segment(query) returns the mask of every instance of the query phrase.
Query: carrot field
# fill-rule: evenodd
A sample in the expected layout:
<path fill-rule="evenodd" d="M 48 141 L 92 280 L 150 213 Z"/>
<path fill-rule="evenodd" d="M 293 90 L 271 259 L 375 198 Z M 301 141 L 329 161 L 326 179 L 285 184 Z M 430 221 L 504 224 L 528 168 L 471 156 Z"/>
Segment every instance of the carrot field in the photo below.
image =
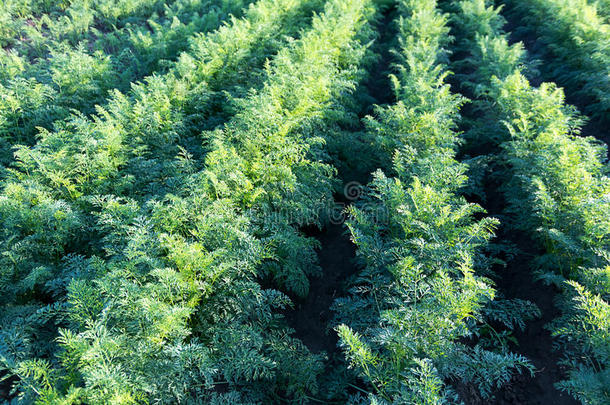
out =
<path fill-rule="evenodd" d="M 610 121 L 610 0 L 0 0 L 0 403 L 48 405 L 105 404 L 321 404 L 610 405 Z"/>

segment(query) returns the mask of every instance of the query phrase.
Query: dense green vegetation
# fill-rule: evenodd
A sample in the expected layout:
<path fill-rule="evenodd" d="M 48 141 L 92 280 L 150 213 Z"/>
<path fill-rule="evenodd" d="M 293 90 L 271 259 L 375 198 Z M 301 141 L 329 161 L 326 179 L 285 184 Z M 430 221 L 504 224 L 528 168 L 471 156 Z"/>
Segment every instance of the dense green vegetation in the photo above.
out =
<path fill-rule="evenodd" d="M 535 260 L 534 266 L 539 276 L 565 290 L 561 304 L 562 316 L 548 326 L 563 348 L 570 371 L 567 379 L 558 385 L 585 403 L 596 404 L 606 403 L 610 397 L 610 341 L 608 333 L 610 325 L 609 285 L 610 257 L 610 202 L 608 198 L 610 183 L 606 161 L 607 147 L 591 138 L 578 137 L 578 127 L 582 123 L 573 107 L 565 104 L 563 92 L 551 83 L 544 83 L 537 88 L 531 86 L 522 74 L 526 54 L 520 44 L 510 46 L 501 28 L 504 22 L 496 9 L 481 0 L 458 2 L 457 22 L 466 35 L 460 47 L 470 54 L 464 62 L 479 68 L 465 78 L 465 86 L 472 87 L 477 95 L 477 108 L 488 116 L 473 127 L 473 141 L 482 138 L 496 146 L 491 157 L 504 176 L 502 190 L 508 203 L 506 209 L 516 229 L 529 231 L 543 249 L 543 254 Z"/>
<path fill-rule="evenodd" d="M 608 2 L 600 0 L 508 2 L 507 14 L 533 28 L 519 34 L 536 43 L 534 61 L 521 43 L 509 44 L 502 6 L 490 0 L 125 0 L 3 0 L 0 5 L 0 401 L 12 404 L 134 404 L 145 403 L 276 404 L 292 403 L 397 404 L 494 403 L 504 390 L 523 391 L 541 372 L 519 347 L 519 333 L 541 316 L 556 345 L 536 348 L 543 353 L 559 352 L 558 377 L 544 388 L 555 399 L 563 392 L 586 405 L 610 402 L 610 186 L 606 145 L 578 132 L 587 120 L 608 121 Z M 508 230 L 535 240 L 537 257 L 523 259 L 532 279 L 545 281 L 543 294 L 556 302 L 559 316 L 550 317 L 531 301 L 506 297 L 499 279 L 510 277 L 504 257 L 520 253 L 501 237 Z M 352 276 L 340 285 L 324 286 L 332 269 L 320 265 L 317 254 L 331 248 L 320 241 L 331 225 L 343 227 L 356 251 L 353 263 L 349 252 L 333 251 Z M 337 347 L 312 348 L 293 314 L 308 310 L 306 297 L 320 297 L 327 286 L 330 318 L 311 314 L 319 334 L 328 333 Z M 552 82 L 534 86 L 538 77 L 557 81 L 583 112 L 565 102 L 564 91 Z M 498 219 L 486 214 L 487 205 L 502 213 Z"/>
<path fill-rule="evenodd" d="M 367 125 L 387 161 L 392 160 L 391 177 L 378 170 L 359 205 L 352 209 L 348 225 L 365 269 L 356 281 L 353 296 L 338 301 L 337 306 L 343 324 L 337 328 L 347 357 L 373 388 L 376 400 L 394 403 L 443 403 L 456 395 L 449 382 L 456 381 L 473 384 L 487 397 L 493 387 L 509 380 L 512 371 L 533 368 L 522 356 L 506 352 L 501 337 L 486 336 L 490 331 L 489 318 L 502 318 L 510 324 L 520 322 L 529 313 L 502 313 L 511 304 L 501 301 L 490 306 L 496 292 L 485 278 L 478 276 L 490 262 L 483 255 L 482 248 L 492 236 L 497 221 L 492 218 L 473 219 L 482 209 L 455 194 L 466 181 L 465 166 L 455 160 L 457 141 L 455 118 L 464 99 L 452 93 L 444 81 L 447 74 L 442 63 L 449 38 L 446 17 L 435 9 L 435 2 L 420 0 L 399 1 L 400 48 L 398 53 L 397 76 L 392 76 L 397 103 L 385 108 L 378 108 L 376 118 L 369 118 Z M 481 337 L 475 345 L 464 344 L 463 338 Z M 387 212 L 387 220 L 379 223 L 378 212 Z M 536 310 L 524 302 L 524 309 Z"/>
<path fill-rule="evenodd" d="M 552 80 L 569 90 L 575 101 L 584 106 L 584 112 L 603 121 L 606 126 L 610 123 L 610 66 L 608 62 L 610 58 L 610 27 L 607 18 L 597 12 L 598 4 L 585 0 L 537 0 L 524 2 L 510 0 L 511 10 L 525 26 L 524 30 L 540 44 L 537 50 L 543 60 L 539 67 L 547 80 Z M 602 0 L 601 5 L 608 3 Z"/>
<path fill-rule="evenodd" d="M 606 0 L 598 0 L 594 2 L 594 3 L 596 7 L 597 13 L 608 22 L 610 21 L 610 1 Z"/>
<path fill-rule="evenodd" d="M 34 143 L 42 128 L 51 130 L 59 119 L 67 119 L 77 111 L 86 115 L 95 112 L 96 105 L 104 104 L 111 91 L 127 91 L 132 83 L 155 71 L 177 57 L 189 42 L 198 40 L 201 32 L 216 28 L 231 13 L 240 13 L 245 2 L 233 1 L 203 1 L 179 0 L 166 5 L 159 1 L 117 2 L 84 4 L 74 3 L 57 18 L 53 19 L 47 15 L 40 17 L 33 26 L 31 22 L 24 23 L 19 41 L 9 42 L 0 59 L 0 162 L 6 164 L 12 160 L 13 146 L 22 144 L 29 145 Z M 69 33 L 78 26 L 78 35 Z"/>

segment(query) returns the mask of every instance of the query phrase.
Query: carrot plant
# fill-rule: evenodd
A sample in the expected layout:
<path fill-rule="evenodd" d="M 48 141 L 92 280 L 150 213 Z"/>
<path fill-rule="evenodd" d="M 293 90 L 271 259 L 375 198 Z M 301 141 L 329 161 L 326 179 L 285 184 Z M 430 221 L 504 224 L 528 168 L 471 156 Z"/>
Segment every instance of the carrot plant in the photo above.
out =
<path fill-rule="evenodd" d="M 319 222 L 317 207 L 327 205 L 331 197 L 333 168 L 322 161 L 323 151 L 319 130 L 341 116 L 341 100 L 362 74 L 359 66 L 366 53 L 370 32 L 369 22 L 376 14 L 369 0 L 330 1 L 299 41 L 292 41 L 265 67 L 263 87 L 236 101 L 240 112 L 222 128 L 202 134 L 205 150 L 202 168 L 190 166 L 172 195 L 160 192 L 150 200 L 107 195 L 84 197 L 100 209 L 92 213 L 103 256 L 65 256 L 59 271 L 71 271 L 67 285 L 57 286 L 67 294 L 54 315 L 63 321 L 53 362 L 40 359 L 25 335 L 4 340 L 11 349 L 3 355 L 10 370 L 19 378 L 16 387 L 24 398 L 36 398 L 41 404 L 59 399 L 97 403 L 168 402 L 200 400 L 218 403 L 279 402 L 291 398 L 303 400 L 317 391 L 317 376 L 322 372 L 320 355 L 313 355 L 289 332 L 277 310 L 291 305 L 287 296 L 277 290 L 261 288 L 257 277 L 271 276 L 277 286 L 302 295 L 308 291 L 305 275 L 315 269 L 314 241 L 297 231 L 301 224 Z M 180 65 L 200 67 L 183 71 L 191 78 L 199 78 L 198 90 L 212 91 L 214 84 L 236 77 L 248 47 L 257 53 L 279 40 L 278 27 L 289 32 L 304 21 L 301 13 L 317 3 L 287 0 L 280 6 L 274 1 L 262 1 L 248 11 L 247 17 L 209 37 L 208 47 L 198 49 L 210 59 L 183 58 Z M 14 318 L 12 332 L 25 330 Z"/>
<path fill-rule="evenodd" d="M 587 0 L 538 0 L 525 2 L 509 2 L 515 17 L 527 25 L 538 42 L 542 44 L 540 55 L 545 62 L 539 65 L 545 79 L 555 81 L 566 89 L 580 104 L 585 106 L 584 112 L 600 120 L 606 126 L 610 112 L 610 49 L 608 45 L 610 38 L 610 26 L 607 20 L 598 14 L 595 3 Z"/>
<path fill-rule="evenodd" d="M 506 22 L 491 0 L 59 0 L 0 1 L 0 401 L 29 404 L 130 404 L 139 403 L 274 404 L 278 403 L 429 404 L 472 402 L 474 395 L 492 403 L 501 387 L 521 383 L 516 373 L 536 373 L 530 361 L 510 348 L 519 346 L 512 332 L 541 313 L 530 301 L 506 299 L 494 283 L 497 251 L 512 253 L 491 241 L 500 223 L 467 197 L 472 195 L 494 208 L 504 203 L 502 235 L 512 230 L 537 242 L 539 255 L 531 261 L 533 274 L 559 291 L 559 315 L 547 326 L 563 356 L 564 379 L 555 384 L 585 404 L 607 404 L 609 347 L 610 192 L 606 145 L 578 135 L 584 120 L 554 83 L 531 86 L 526 76 L 556 77 L 585 111 L 601 123 L 607 114 L 606 0 L 507 2 L 539 38 L 534 47 L 549 64 L 528 58 L 521 43 L 510 45 L 502 28 Z M 349 273 L 349 246 L 325 225 L 337 219 L 336 191 L 346 182 L 347 229 L 356 248 L 357 263 L 344 291 L 338 291 L 341 277 Z M 373 169 L 369 183 L 353 193 L 349 180 Z M 378 83 L 388 58 L 393 61 L 387 82 Z M 332 300 L 335 317 L 328 326 L 325 307 Z M 371 106 L 373 98 L 389 105 Z M 332 335 L 315 343 L 325 330 Z"/>
<path fill-rule="evenodd" d="M 0 163 L 10 164 L 15 145 L 33 145 L 40 134 L 40 129 L 53 130 L 56 121 L 68 118 L 75 110 L 85 114 L 94 113 L 97 104 L 104 104 L 110 98 L 112 90 L 128 91 L 132 83 L 157 70 L 164 64 L 162 60 L 174 60 L 190 41 L 197 41 L 197 33 L 215 29 L 231 13 L 239 14 L 247 2 L 185 1 L 180 0 L 162 7 L 158 4 L 151 10 L 164 11 L 161 15 L 153 14 L 147 19 L 136 20 L 122 27 L 102 32 L 96 31 L 103 23 L 95 21 L 76 43 L 46 34 L 44 22 L 33 28 L 40 30 L 39 36 L 45 41 L 40 47 L 46 52 L 35 56 L 31 55 L 31 41 L 23 40 L 0 55 L 0 76 L 3 80 L 0 90 Z M 151 7 L 130 5 L 134 13 Z M 84 14 L 92 14 L 86 9 Z"/>
<path fill-rule="evenodd" d="M 608 389 L 609 341 L 608 336 L 610 308 L 608 302 L 610 287 L 608 283 L 610 229 L 608 193 L 610 189 L 606 159 L 607 146 L 591 138 L 577 136 L 581 120 L 573 108 L 565 103 L 563 91 L 552 83 L 543 83 L 537 88 L 531 86 L 521 72 L 525 54 L 520 44 L 510 45 L 501 29 L 503 21 L 497 9 L 480 0 L 455 2 L 459 8 L 456 18 L 465 35 L 463 50 L 470 50 L 466 62 L 479 68 L 470 73 L 468 82 L 476 89 L 478 108 L 504 124 L 487 130 L 502 150 L 493 156 L 498 166 L 503 168 L 504 181 L 502 187 L 508 206 L 507 210 L 516 228 L 527 231 L 539 242 L 545 252 L 535 262 L 539 277 L 562 288 L 563 298 L 559 306 L 563 314 L 548 326 L 565 354 L 565 364 L 569 369 L 566 380 L 557 383 L 558 387 L 567 391 L 584 403 L 597 404 L 607 403 L 610 396 Z M 475 133 L 483 137 L 486 122 L 483 118 Z M 471 21 L 485 21 L 485 24 L 470 24 Z"/>
<path fill-rule="evenodd" d="M 489 280 L 477 274 L 489 264 L 482 251 L 497 227 L 497 220 L 487 217 L 476 221 L 474 216 L 483 212 L 480 206 L 466 202 L 457 192 L 466 182 L 466 166 L 454 159 L 459 139 L 455 129 L 460 107 L 466 99 L 452 93 L 445 80 L 449 73 L 444 64 L 449 36 L 446 24 L 447 16 L 437 11 L 435 2 L 415 0 L 400 1 L 398 62 L 392 79 L 396 100 L 395 104 L 377 109 L 376 118 L 367 118 L 367 127 L 381 152 L 392 165 L 386 169 L 392 176 L 377 170 L 361 202 L 350 210 L 351 218 L 348 223 L 358 256 L 364 268 L 354 284 L 351 295 L 336 302 L 335 308 L 342 323 L 337 328 L 347 359 L 367 385 L 370 399 L 377 403 L 407 403 L 430 404 L 458 401 L 457 384 L 472 384 L 488 399 L 494 388 L 507 382 L 514 371 L 532 371 L 532 365 L 523 357 L 498 348 L 492 341 L 482 339 L 473 345 L 464 344 L 469 339 L 482 336 L 490 329 L 489 308 L 496 294 Z M 522 312 L 507 317 L 526 318 L 537 311 L 527 302 Z"/>
<path fill-rule="evenodd" d="M 0 211 L 3 224 L 2 244 L 9 269 L 3 272 L 3 315 L 8 322 L 3 329 L 3 362 L 24 381 L 23 390 L 32 394 L 26 382 L 27 369 L 20 369 L 31 356 L 47 356 L 57 350 L 54 340 L 56 325 L 69 325 L 66 315 L 69 279 L 89 279 L 99 273 L 88 271 L 91 261 L 98 263 L 100 257 L 114 254 L 112 243 L 129 228 L 137 216 L 129 217 L 120 196 L 142 199 L 143 191 L 149 200 L 152 192 L 124 186 L 135 179 L 128 171 L 142 164 L 142 152 L 157 145 L 163 152 L 156 164 L 167 166 L 159 179 L 159 171 L 153 171 L 148 178 L 168 184 L 168 175 L 175 179 L 174 188 L 184 183 L 194 168 L 186 150 L 173 143 L 179 131 L 185 137 L 194 136 L 183 131 L 190 125 L 197 129 L 197 120 L 205 122 L 205 112 L 209 105 L 201 102 L 242 79 L 250 86 L 248 79 L 257 79 L 257 64 L 261 64 L 272 50 L 285 42 L 283 35 L 293 33 L 308 22 L 311 12 L 320 2 L 288 0 L 279 8 L 275 2 L 263 2 L 249 9 L 244 19 L 234 19 L 232 23 L 194 43 L 192 53 L 183 55 L 176 69 L 162 77 L 150 78 L 148 82 L 137 87 L 132 96 L 116 94 L 108 109 L 90 120 L 75 116 L 73 124 L 57 132 L 50 132 L 33 148 L 22 148 L 24 155 L 22 170 L 15 170 L 4 186 Z M 125 221 L 122 231 L 116 229 L 118 219 Z M 159 188 L 157 199 L 163 199 L 165 191 Z M 249 74 L 244 77 L 240 69 L 247 66 Z M 146 183 L 145 179 L 139 179 L 138 186 Z M 52 172 L 64 174 L 46 177 Z M 38 340 L 32 340 L 30 336 L 39 336 Z M 61 178 L 62 186 L 55 182 Z"/>

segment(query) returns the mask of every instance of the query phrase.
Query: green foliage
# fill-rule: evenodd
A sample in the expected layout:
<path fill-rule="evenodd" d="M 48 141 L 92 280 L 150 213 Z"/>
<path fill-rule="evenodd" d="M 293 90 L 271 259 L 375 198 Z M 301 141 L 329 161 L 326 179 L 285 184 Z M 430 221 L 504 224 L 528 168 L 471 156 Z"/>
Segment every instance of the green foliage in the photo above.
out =
<path fill-rule="evenodd" d="M 610 1 L 606 0 L 595 0 L 593 3 L 595 4 L 599 17 L 603 19 L 606 23 L 610 22 Z"/>
<path fill-rule="evenodd" d="M 520 19 L 532 32 L 541 44 L 540 55 L 545 61 L 540 67 L 546 79 L 554 80 L 570 91 L 580 105 L 584 105 L 584 111 L 607 124 L 610 111 L 610 50 L 608 46 L 610 39 L 610 26 L 607 19 L 598 13 L 595 1 L 579 0 L 536 0 L 525 2 L 510 2 L 516 17 Z"/>
<path fill-rule="evenodd" d="M 509 45 L 501 29 L 505 22 L 497 9 L 484 0 L 453 1 L 442 15 L 435 2 L 420 0 L 260 0 L 256 2 L 224 0 L 4 0 L 0 10 L 0 382 L 11 389 L 10 403 L 63 404 L 207 403 L 216 404 L 300 403 L 341 399 L 353 404 L 459 404 L 461 386 L 474 387 L 487 400 L 516 373 L 534 372 L 528 360 L 509 351 L 513 331 L 540 312 L 531 302 L 501 299 L 490 280 L 489 242 L 499 222 L 461 196 L 465 189 L 483 197 L 482 177 L 488 168 L 500 168 L 512 226 L 530 232 L 546 251 L 536 261 L 538 277 L 562 287 L 561 314 L 549 327 L 562 348 L 570 375 L 557 385 L 585 403 L 606 403 L 608 382 L 609 186 L 604 145 L 576 136 L 582 120 L 564 101 L 563 92 L 550 83 L 532 89 L 522 72 L 536 73 L 520 44 Z M 287 324 L 284 314 L 294 308 L 292 298 L 308 296 L 311 278 L 321 274 L 316 251 L 322 246 L 302 228 L 323 226 L 334 206 L 337 171 L 379 163 L 359 202 L 350 207 L 348 225 L 361 267 L 346 296 L 334 302 L 336 332 L 347 361 L 335 367 L 324 352 L 312 353 Z M 579 81 L 591 72 L 602 74 L 604 26 L 589 6 L 582 9 L 596 18 L 571 28 L 584 17 L 561 9 L 559 1 L 529 2 L 529 7 L 547 10 L 558 7 L 555 18 L 569 25 L 563 51 L 574 46 Z M 357 116 L 370 108 L 368 75 L 382 47 L 396 46 L 391 81 L 395 101 L 361 120 Z M 472 99 L 473 120 L 462 122 L 470 145 L 495 148 L 492 155 L 457 161 L 459 111 L 468 101 L 450 90 L 447 64 L 454 39 L 456 81 Z M 381 11 L 397 13 L 397 40 L 371 48 Z M 592 110 L 603 112 L 603 77 Z M 587 43 L 574 45 L 581 29 L 587 30 Z M 579 97 L 592 97 L 588 83 Z M 448 22 L 456 28 L 456 39 L 449 34 Z M 584 48 L 593 56 L 582 62 Z"/>
<path fill-rule="evenodd" d="M 566 301 L 563 305 L 564 312 L 561 317 L 554 321 L 552 327 L 553 334 L 566 347 L 568 354 L 565 362 L 570 369 L 568 379 L 559 383 L 558 387 L 569 392 L 582 402 L 588 404 L 601 404 L 606 402 L 609 396 L 608 387 L 610 380 L 610 373 L 607 365 L 610 358 L 610 309 L 607 279 L 610 272 L 610 267 L 604 268 L 606 283 L 602 287 L 603 293 L 593 293 L 588 290 L 589 284 L 582 285 L 575 281 L 568 281 L 569 289 L 567 293 Z"/>
<path fill-rule="evenodd" d="M 104 105 L 112 89 L 127 91 L 132 83 L 168 64 L 184 50 L 197 33 L 214 29 L 231 13 L 238 14 L 247 2 L 205 1 L 178 0 L 162 6 L 163 2 L 146 0 L 99 2 L 73 2 L 65 12 L 55 19 L 46 15 L 34 24 L 25 24 L 28 38 L 12 45 L 10 51 L 0 53 L 0 75 L 6 82 L 0 89 L 1 100 L 0 119 L 0 163 L 5 165 L 11 162 L 12 147 L 17 144 L 34 145 L 39 127 L 51 130 L 55 121 L 70 118 L 70 110 L 77 110 L 85 114 L 95 113 L 95 105 Z M 72 20 L 90 17 L 74 40 L 66 39 L 64 23 L 69 25 L 80 24 Z M 119 13 L 112 17 L 102 10 Z"/>
<path fill-rule="evenodd" d="M 524 357 L 503 351 L 501 341 L 491 351 L 477 344 L 470 348 L 461 342 L 481 334 L 485 325 L 484 310 L 494 299 L 495 293 L 488 280 L 475 274 L 488 263 L 481 251 L 493 234 L 497 221 L 491 218 L 474 219 L 482 210 L 479 206 L 468 203 L 455 193 L 466 183 L 465 167 L 454 159 L 458 138 L 454 130 L 459 107 L 465 101 L 452 93 L 444 80 L 447 75 L 442 62 L 445 58 L 444 44 L 449 42 L 446 17 L 437 11 L 436 3 L 415 0 L 400 2 L 400 44 L 397 74 L 392 77 L 398 102 L 388 107 L 377 109 L 377 118 L 367 118 L 367 126 L 376 136 L 388 159 L 393 155 L 393 179 L 377 170 L 359 205 L 350 209 L 349 227 L 364 269 L 354 284 L 351 296 L 336 301 L 335 306 L 340 324 L 337 328 L 347 359 L 369 386 L 375 402 L 438 404 L 456 400 L 451 381 L 476 385 L 484 397 L 490 397 L 493 388 L 507 382 L 515 370 L 533 370 L 531 364 Z M 517 323 L 522 322 L 521 314 L 514 314 Z"/>
<path fill-rule="evenodd" d="M 331 1 L 298 41 L 290 40 L 261 74 L 257 67 L 275 49 L 286 42 L 284 35 L 298 33 L 321 2 L 263 0 L 247 10 L 246 17 L 198 39 L 192 56 L 184 55 L 173 72 L 135 87 L 133 98 L 118 94 L 94 119 L 78 117 L 46 134 L 36 148 L 21 148 L 19 170 L 12 171 L 12 185 L 34 182 L 79 212 L 92 227 L 83 273 L 73 277 L 61 297 L 63 319 L 51 318 L 62 327 L 49 363 L 38 363 L 37 354 L 13 350 L 11 359 L 3 364 L 18 378 L 15 388 L 27 403 L 33 397 L 42 404 L 56 401 L 93 403 L 186 402 L 278 402 L 285 398 L 301 401 L 318 390 L 317 378 L 322 372 L 321 355 L 314 355 L 292 336 L 278 312 L 292 304 L 284 293 L 261 287 L 256 278 L 272 268 L 278 286 L 304 295 L 309 285 L 305 275 L 316 271 L 314 243 L 299 232 L 299 225 L 319 222 L 317 211 L 303 209 L 324 206 L 331 200 L 333 168 L 318 160 L 322 141 L 316 132 L 341 114 L 343 107 L 338 100 L 354 88 L 370 34 L 368 24 L 376 12 L 369 1 Z M 174 144 L 178 141 L 190 146 L 189 133 L 205 127 L 211 103 L 199 103 L 221 95 L 223 90 L 246 96 L 234 102 L 240 110 L 223 128 L 202 133 L 203 150 L 192 149 L 203 162 L 203 168 L 190 161 L 191 152 Z M 252 80 L 264 80 L 261 88 L 246 93 L 242 88 Z M 143 170 L 144 163 L 164 165 L 165 172 Z M 244 78 L 242 68 L 251 70 Z"/>
<path fill-rule="evenodd" d="M 563 91 L 551 83 L 543 83 L 537 88 L 532 88 L 521 72 L 520 62 L 513 54 L 522 53 L 520 45 L 508 46 L 506 35 L 497 27 L 482 30 L 490 35 L 480 38 L 477 26 L 467 24 L 474 19 L 473 10 L 482 11 L 483 7 L 473 7 L 462 1 L 462 14 L 458 17 L 463 27 L 469 27 L 472 50 L 467 60 L 479 68 L 469 79 L 478 86 L 480 99 L 477 103 L 495 119 L 502 120 L 505 127 L 500 134 L 492 137 L 501 147 L 501 152 L 494 157 L 504 170 L 504 183 L 502 187 L 509 205 L 507 212 L 513 219 L 515 227 L 527 231 L 539 241 L 546 253 L 535 260 L 544 280 L 557 283 L 563 281 L 564 296 L 561 303 L 562 315 L 549 326 L 565 353 L 565 362 L 570 368 L 568 379 L 558 384 L 559 388 L 567 390 L 584 403 L 599 404 L 608 402 L 607 379 L 610 360 L 608 349 L 608 261 L 610 245 L 610 205 L 607 197 L 610 189 L 606 159 L 607 147 L 592 139 L 577 136 L 581 121 L 573 107 L 565 104 Z M 489 49 L 490 42 L 498 44 L 492 58 L 487 58 L 482 50 Z M 484 124 L 476 129 L 476 134 L 484 132 Z M 502 69 L 485 68 L 498 65 L 506 67 Z M 496 131 L 499 127 L 493 126 L 488 131 Z"/>
<path fill-rule="evenodd" d="M 179 76 L 175 71 L 163 76 L 153 76 L 146 83 L 135 86 L 131 97 L 117 93 L 109 103 L 108 110 L 100 110 L 99 115 L 91 119 L 75 115 L 71 122 L 57 126 L 57 131 L 43 131 L 40 141 L 34 148 L 20 147 L 16 154 L 19 166 L 5 185 L 6 212 L 1 218 L 4 230 L 2 259 L 7 280 L 22 279 L 34 268 L 48 268 L 56 265 L 63 254 L 78 247 L 81 253 L 90 254 L 89 248 L 99 249 L 99 238 L 93 230 L 97 227 L 105 233 L 103 224 L 96 225 L 95 214 L 99 195 L 109 194 L 139 196 L 149 196 L 156 191 L 162 196 L 169 187 L 178 188 L 192 168 L 184 165 L 184 150 L 174 143 L 180 133 L 187 138 L 186 129 L 195 132 L 205 117 L 201 115 L 210 105 L 198 103 L 216 88 L 222 89 L 224 81 L 233 80 L 239 73 L 239 67 L 245 58 L 252 56 L 251 63 L 261 63 L 268 50 L 285 31 L 277 31 L 278 19 L 290 17 L 298 25 L 311 9 L 312 4 L 302 8 L 298 2 L 291 2 L 292 7 L 280 12 L 268 10 L 267 15 L 254 8 L 250 13 L 252 21 L 240 20 L 207 37 L 202 37 L 196 45 L 201 54 L 206 47 L 211 58 L 203 58 L 195 65 L 205 72 L 205 76 Z M 242 52 L 231 52 L 231 59 L 214 51 L 222 44 L 228 47 L 230 43 Z M 292 33 L 296 26 L 288 25 L 286 29 Z M 165 184 L 162 189 L 154 184 Z M 190 115 L 184 112 L 188 105 Z"/>

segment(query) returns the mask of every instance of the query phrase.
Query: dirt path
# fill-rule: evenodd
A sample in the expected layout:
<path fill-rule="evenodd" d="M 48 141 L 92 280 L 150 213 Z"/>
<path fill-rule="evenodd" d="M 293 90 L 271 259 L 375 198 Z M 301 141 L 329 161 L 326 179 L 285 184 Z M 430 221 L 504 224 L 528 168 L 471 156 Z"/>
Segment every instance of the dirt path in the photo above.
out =
<path fill-rule="evenodd" d="M 508 226 L 510 222 L 504 211 L 507 205 L 503 194 L 499 190 L 502 183 L 490 173 L 484 181 L 485 202 L 469 196 L 469 200 L 479 204 L 485 208 L 488 216 L 497 217 L 502 224 L 496 233 L 495 242 L 514 247 L 517 252 L 509 255 L 502 253 L 497 256 L 506 262 L 506 266 L 497 266 L 493 269 L 495 274 L 492 278 L 496 283 L 496 290 L 505 298 L 511 299 L 516 298 L 532 302 L 538 306 L 542 314 L 540 318 L 528 321 L 524 331 L 517 330 L 512 333 L 518 343 L 511 345 L 510 350 L 529 358 L 537 369 L 533 378 L 529 374 L 515 375 L 510 383 L 494 393 L 495 400 L 491 401 L 480 398 L 477 390 L 467 389 L 465 401 L 468 405 L 498 404 L 503 405 L 513 404 L 532 405 L 564 405 L 579 404 L 572 397 L 555 389 L 553 384 L 561 380 L 565 372 L 558 363 L 562 355 L 553 349 L 553 341 L 549 331 L 543 327 L 560 314 L 553 303 L 559 291 L 534 279 L 533 260 L 542 253 L 535 242 L 527 235 L 516 231 Z M 480 156 L 491 152 L 489 144 L 479 144 L 461 152 L 471 156 Z M 467 106 L 462 111 L 463 117 L 474 119 L 477 112 Z"/>
<path fill-rule="evenodd" d="M 510 345 L 512 351 L 523 355 L 530 359 L 536 368 L 536 372 L 533 378 L 528 374 L 515 375 L 510 383 L 496 393 L 496 400 L 494 404 L 505 405 L 512 404 L 535 405 L 566 405 L 579 404 L 571 396 L 556 389 L 553 384 L 561 380 L 565 371 L 558 363 L 561 357 L 560 353 L 553 349 L 553 341 L 549 331 L 543 327 L 560 314 L 553 303 L 559 291 L 555 288 L 534 280 L 532 266 L 532 260 L 542 253 L 535 242 L 525 234 L 507 228 L 508 219 L 503 214 L 503 210 L 506 205 L 503 195 L 498 192 L 499 183 L 489 179 L 486 185 L 487 202 L 482 204 L 488 211 L 489 215 L 499 218 L 503 224 L 497 234 L 496 241 L 516 246 L 518 252 L 511 257 L 499 257 L 507 262 L 506 267 L 495 267 L 497 289 L 508 299 L 516 298 L 530 301 L 537 305 L 541 311 L 542 317 L 527 322 L 525 331 L 515 330 L 514 335 L 518 343 Z M 475 403 L 489 403 L 484 401 Z"/>
<path fill-rule="evenodd" d="M 355 245 L 350 241 L 346 227 L 342 224 L 331 224 L 321 231 L 309 233 L 321 243 L 321 248 L 318 253 L 319 263 L 323 272 L 321 277 L 315 277 L 310 280 L 310 293 L 305 299 L 295 301 L 295 310 L 288 313 L 286 317 L 290 326 L 295 329 L 297 335 L 313 353 L 324 351 L 329 355 L 337 351 L 337 338 L 336 333 L 329 329 L 332 313 L 330 308 L 335 299 L 344 294 L 350 276 L 357 272 L 354 264 L 355 252 Z"/>
<path fill-rule="evenodd" d="M 351 242 L 349 232 L 343 220 L 332 214 L 334 220 L 322 230 L 314 228 L 304 230 L 307 235 L 314 237 L 319 241 L 321 247 L 318 252 L 319 265 L 322 269 L 322 276 L 310 279 L 310 288 L 308 296 L 303 299 L 294 298 L 295 310 L 285 312 L 287 324 L 295 330 L 295 335 L 314 353 L 324 352 L 327 356 L 325 376 L 322 376 L 322 390 L 335 390 L 342 385 L 336 381 L 345 379 L 347 385 L 340 388 L 354 394 L 353 390 L 358 382 L 346 377 L 346 366 L 343 355 L 338 345 L 338 336 L 332 328 L 332 321 L 334 314 L 331 308 L 336 299 L 346 295 L 352 277 L 360 271 L 356 264 L 356 246 Z M 370 76 L 360 84 L 355 93 L 360 105 L 360 110 L 356 112 L 360 120 L 349 128 L 345 128 L 345 133 L 355 137 L 354 141 L 366 154 L 367 143 L 360 138 L 365 130 L 362 123 L 364 116 L 374 114 L 374 105 L 380 105 L 392 102 L 394 96 L 388 76 L 392 58 L 390 49 L 394 44 L 396 36 L 394 23 L 396 8 L 384 10 L 382 19 L 378 22 L 376 29 L 379 35 L 372 49 L 380 57 L 369 70 Z M 370 175 L 376 168 L 372 161 L 362 165 L 357 163 L 363 159 L 338 151 L 334 156 L 339 178 L 343 183 L 344 189 L 335 195 L 335 214 L 356 201 L 347 189 L 353 189 L 370 182 Z M 315 399 L 311 402 L 342 403 L 346 392 L 320 392 L 322 398 L 329 398 L 330 402 L 320 399 Z"/>
<path fill-rule="evenodd" d="M 493 401 L 480 398 L 478 391 L 469 387 L 464 389 L 465 401 L 468 405 L 496 404 L 501 405 L 566 405 L 579 404 L 571 396 L 555 389 L 554 384 L 562 379 L 565 371 L 558 363 L 562 355 L 553 349 L 553 339 L 545 326 L 559 314 L 559 310 L 554 306 L 554 301 L 559 291 L 534 279 L 533 260 L 542 253 L 537 244 L 527 235 L 516 231 L 508 226 L 510 219 L 505 213 L 507 205 L 504 196 L 500 191 L 501 179 L 496 176 L 493 170 L 485 176 L 483 187 L 487 201 L 482 201 L 475 197 L 468 196 L 469 200 L 479 204 L 487 210 L 487 215 L 498 218 L 502 224 L 496 233 L 495 242 L 513 246 L 517 252 L 499 254 L 498 257 L 506 262 L 506 266 L 495 266 L 493 278 L 496 284 L 496 289 L 504 298 L 527 300 L 537 305 L 541 312 L 542 317 L 526 322 L 525 331 L 516 330 L 512 333 L 518 342 L 511 344 L 510 350 L 526 357 L 534 364 L 536 371 L 532 378 L 529 373 L 514 375 L 510 383 L 495 392 Z M 498 152 L 498 146 L 492 143 L 472 141 L 460 150 L 460 158 L 479 156 Z M 470 122 L 485 118 L 480 116 L 480 112 L 470 103 L 462 107 L 461 114 L 464 120 L 459 130 L 468 131 Z M 453 77 L 449 78 L 453 91 L 460 91 L 460 83 Z M 463 59 L 466 55 L 456 52 L 450 56 L 452 63 Z M 534 86 L 541 82 L 539 77 L 528 77 Z M 471 99 L 476 97 L 463 88 L 463 95 Z M 506 26 L 505 30 L 512 33 L 513 26 Z M 462 70 L 462 74 L 470 72 Z"/>

